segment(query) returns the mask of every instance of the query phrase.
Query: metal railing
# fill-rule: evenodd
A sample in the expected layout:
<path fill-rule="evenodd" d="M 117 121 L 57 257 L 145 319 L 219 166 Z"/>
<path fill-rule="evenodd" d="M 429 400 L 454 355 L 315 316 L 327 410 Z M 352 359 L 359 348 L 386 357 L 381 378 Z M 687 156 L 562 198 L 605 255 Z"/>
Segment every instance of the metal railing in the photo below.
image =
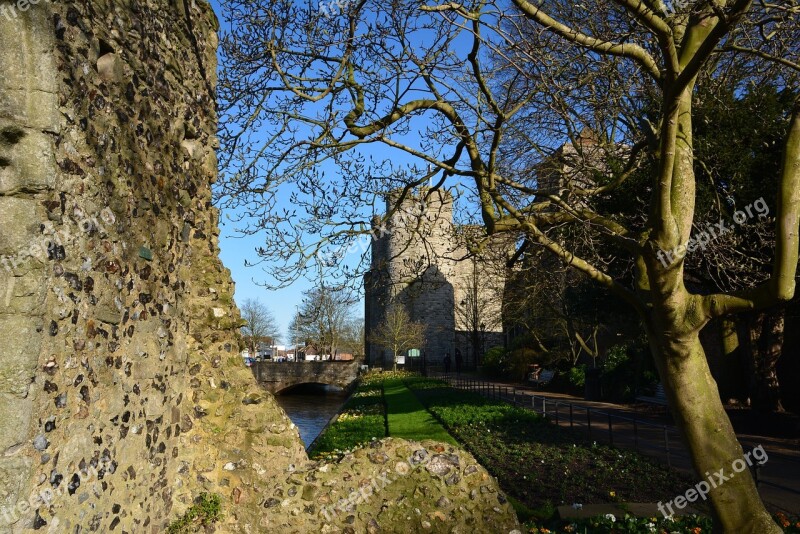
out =
<path fill-rule="evenodd" d="M 531 392 L 528 388 L 522 389 L 467 377 L 450 374 L 436 373 L 435 377 L 444 380 L 453 387 L 474 392 L 491 399 L 510 403 L 515 406 L 531 410 L 544 416 L 557 425 L 586 431 L 590 439 L 607 439 L 610 445 L 630 447 L 639 452 L 650 452 L 650 456 L 659 459 L 665 459 L 668 467 L 674 467 L 674 460 L 685 460 L 684 468 L 691 471 L 691 458 L 682 447 L 676 447 L 681 441 L 677 430 L 674 426 L 657 423 L 639 418 L 620 415 L 579 404 L 556 400 Z M 750 468 L 757 486 L 764 485 L 794 495 L 800 495 L 799 490 L 765 480 L 760 477 L 760 469 L 757 465 Z M 781 454 L 781 461 L 795 463 L 800 463 L 799 459 Z"/>

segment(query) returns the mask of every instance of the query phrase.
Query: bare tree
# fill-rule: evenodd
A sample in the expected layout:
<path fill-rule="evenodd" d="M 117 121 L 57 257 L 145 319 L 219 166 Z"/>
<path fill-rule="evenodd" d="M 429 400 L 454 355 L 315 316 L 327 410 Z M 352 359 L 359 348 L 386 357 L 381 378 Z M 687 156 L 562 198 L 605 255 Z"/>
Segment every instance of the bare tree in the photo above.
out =
<path fill-rule="evenodd" d="M 788 301 L 795 293 L 800 212 L 800 102 L 795 102 L 785 142 L 778 193 L 772 268 L 768 280 L 739 291 L 691 292 L 685 284 L 684 252 L 699 245 L 692 240 L 697 186 L 693 156 L 693 94 L 699 76 L 718 76 L 726 57 L 744 58 L 754 82 L 765 69 L 779 69 L 784 85 L 797 89 L 799 32 L 797 0 L 778 3 L 744 0 L 669 2 L 643 0 L 531 2 L 527 0 L 431 3 L 355 1 L 334 17 L 288 0 L 235 1 L 230 5 L 233 33 L 223 38 L 222 107 L 223 180 L 218 191 L 223 206 L 239 207 L 251 231 L 265 235 L 264 259 L 281 264 L 276 272 L 288 281 L 315 267 L 328 275 L 333 265 L 319 262 L 320 252 L 372 231 L 370 220 L 382 195 L 398 188 L 404 195 L 427 183 L 426 195 L 445 186 L 457 193 L 460 221 L 482 222 L 487 237 L 503 232 L 539 246 L 627 302 L 642 319 L 675 419 L 690 450 L 698 477 L 730 465 L 744 454 L 722 405 L 699 338 L 699 331 L 711 320 Z M 716 522 L 726 532 L 780 532 L 761 502 L 751 475 L 746 471 L 709 491 Z M 599 200 L 624 193 L 625 182 L 641 167 L 645 156 L 653 159 L 647 208 L 640 219 L 627 220 L 601 213 Z M 591 236 L 587 244 L 606 240 L 632 265 L 625 277 L 571 248 L 552 228 L 575 226 Z M 295 211 L 277 209 L 278 191 L 291 190 Z M 352 270 L 335 271 L 356 280 Z M 660 261 L 667 252 L 675 261 Z"/>
<path fill-rule="evenodd" d="M 412 321 L 410 317 L 403 306 L 398 304 L 390 307 L 386 314 L 384 321 L 380 324 L 371 338 L 371 342 L 390 350 L 393 356 L 393 369 L 397 371 L 397 360 L 400 353 L 409 349 L 421 347 L 425 341 L 425 325 L 418 322 Z"/>
<path fill-rule="evenodd" d="M 260 301 L 253 299 L 246 299 L 240 307 L 242 318 L 248 323 L 242 329 L 242 333 L 251 355 L 255 355 L 259 343 L 268 341 L 271 345 L 277 343 L 279 329 L 274 316 L 268 307 Z"/>
<path fill-rule="evenodd" d="M 323 285 L 319 288 L 306 292 L 303 302 L 293 324 L 299 334 L 299 339 L 318 351 L 319 355 L 334 359 L 346 341 L 349 326 L 352 321 L 352 306 L 354 302 L 352 294 L 348 291 L 341 289 L 334 289 Z"/>
<path fill-rule="evenodd" d="M 363 317 L 349 319 L 345 325 L 342 345 L 344 349 L 348 351 L 357 359 L 363 358 L 365 353 L 365 323 Z"/>
<path fill-rule="evenodd" d="M 455 303 L 455 310 L 456 328 L 468 341 L 472 356 L 472 364 L 468 352 L 465 363 L 469 365 L 480 365 L 480 359 L 487 348 L 487 331 L 494 337 L 503 330 L 502 303 L 504 286 L 499 282 L 505 280 L 504 273 L 495 272 L 500 266 L 504 266 L 504 262 L 488 261 L 484 258 L 473 257 L 467 260 L 471 263 L 466 275 L 461 281 L 462 285 L 460 301 Z"/>

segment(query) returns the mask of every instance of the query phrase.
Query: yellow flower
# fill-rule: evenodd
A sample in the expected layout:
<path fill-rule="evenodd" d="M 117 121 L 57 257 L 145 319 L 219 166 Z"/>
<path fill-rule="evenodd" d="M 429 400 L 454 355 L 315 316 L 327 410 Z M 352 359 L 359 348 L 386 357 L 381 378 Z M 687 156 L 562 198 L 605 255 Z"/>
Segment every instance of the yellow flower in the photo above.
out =
<path fill-rule="evenodd" d="M 611 497 L 616 497 L 616 493 L 615 491 L 611 491 L 610 494 Z"/>

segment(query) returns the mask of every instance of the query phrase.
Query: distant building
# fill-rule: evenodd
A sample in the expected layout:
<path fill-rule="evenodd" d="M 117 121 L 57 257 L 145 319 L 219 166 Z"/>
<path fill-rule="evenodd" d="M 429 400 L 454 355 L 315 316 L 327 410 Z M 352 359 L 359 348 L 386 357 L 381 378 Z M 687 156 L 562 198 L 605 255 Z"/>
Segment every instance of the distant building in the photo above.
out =
<path fill-rule="evenodd" d="M 422 199 L 426 189 L 406 198 L 398 211 L 381 227 L 376 226 L 371 252 L 371 269 L 365 276 L 365 290 L 366 364 L 387 367 L 392 365 L 391 351 L 370 341 L 372 334 L 382 322 L 389 306 L 399 303 L 405 306 L 411 319 L 425 324 L 425 345 L 418 348 L 428 364 L 440 364 L 448 352 L 453 359 L 458 348 L 467 367 L 476 366 L 487 348 L 503 343 L 502 301 L 506 277 L 505 262 L 513 251 L 513 242 L 506 236 L 497 237 L 480 257 L 470 256 L 466 244 L 481 236 L 482 228 L 453 225 L 453 197 L 448 191 L 435 190 L 423 206 Z M 387 197 L 387 211 L 395 204 L 396 194 Z"/>

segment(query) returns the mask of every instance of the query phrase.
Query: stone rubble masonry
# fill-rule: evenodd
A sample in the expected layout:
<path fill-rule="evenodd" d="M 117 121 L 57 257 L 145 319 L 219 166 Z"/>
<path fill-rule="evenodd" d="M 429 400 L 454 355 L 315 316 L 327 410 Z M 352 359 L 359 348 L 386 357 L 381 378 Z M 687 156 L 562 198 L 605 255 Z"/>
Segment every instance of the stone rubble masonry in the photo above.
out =
<path fill-rule="evenodd" d="M 380 459 L 406 455 L 423 446 L 395 439 L 376 443 L 370 453 L 356 452 L 334 466 L 309 462 L 296 429 L 269 394 L 260 389 L 239 356 L 239 314 L 233 302 L 234 284 L 218 257 L 218 214 L 211 202 L 211 186 L 217 174 L 214 98 L 218 22 L 207 3 L 198 0 L 78 1 L 39 2 L 12 18 L 0 17 L 0 258 L 12 259 L 0 271 L 0 532 L 99 532 L 158 533 L 187 510 L 202 491 L 221 495 L 224 515 L 218 532 L 407 532 L 407 524 L 442 532 L 503 532 L 516 528 L 516 518 L 488 474 L 464 451 L 449 452 L 459 461 L 446 475 L 421 470 L 327 521 L 321 507 L 380 473 Z M 31 245 L 45 240 L 46 253 L 29 253 Z M 54 496 L 45 503 L 30 499 L 44 493 Z"/>

